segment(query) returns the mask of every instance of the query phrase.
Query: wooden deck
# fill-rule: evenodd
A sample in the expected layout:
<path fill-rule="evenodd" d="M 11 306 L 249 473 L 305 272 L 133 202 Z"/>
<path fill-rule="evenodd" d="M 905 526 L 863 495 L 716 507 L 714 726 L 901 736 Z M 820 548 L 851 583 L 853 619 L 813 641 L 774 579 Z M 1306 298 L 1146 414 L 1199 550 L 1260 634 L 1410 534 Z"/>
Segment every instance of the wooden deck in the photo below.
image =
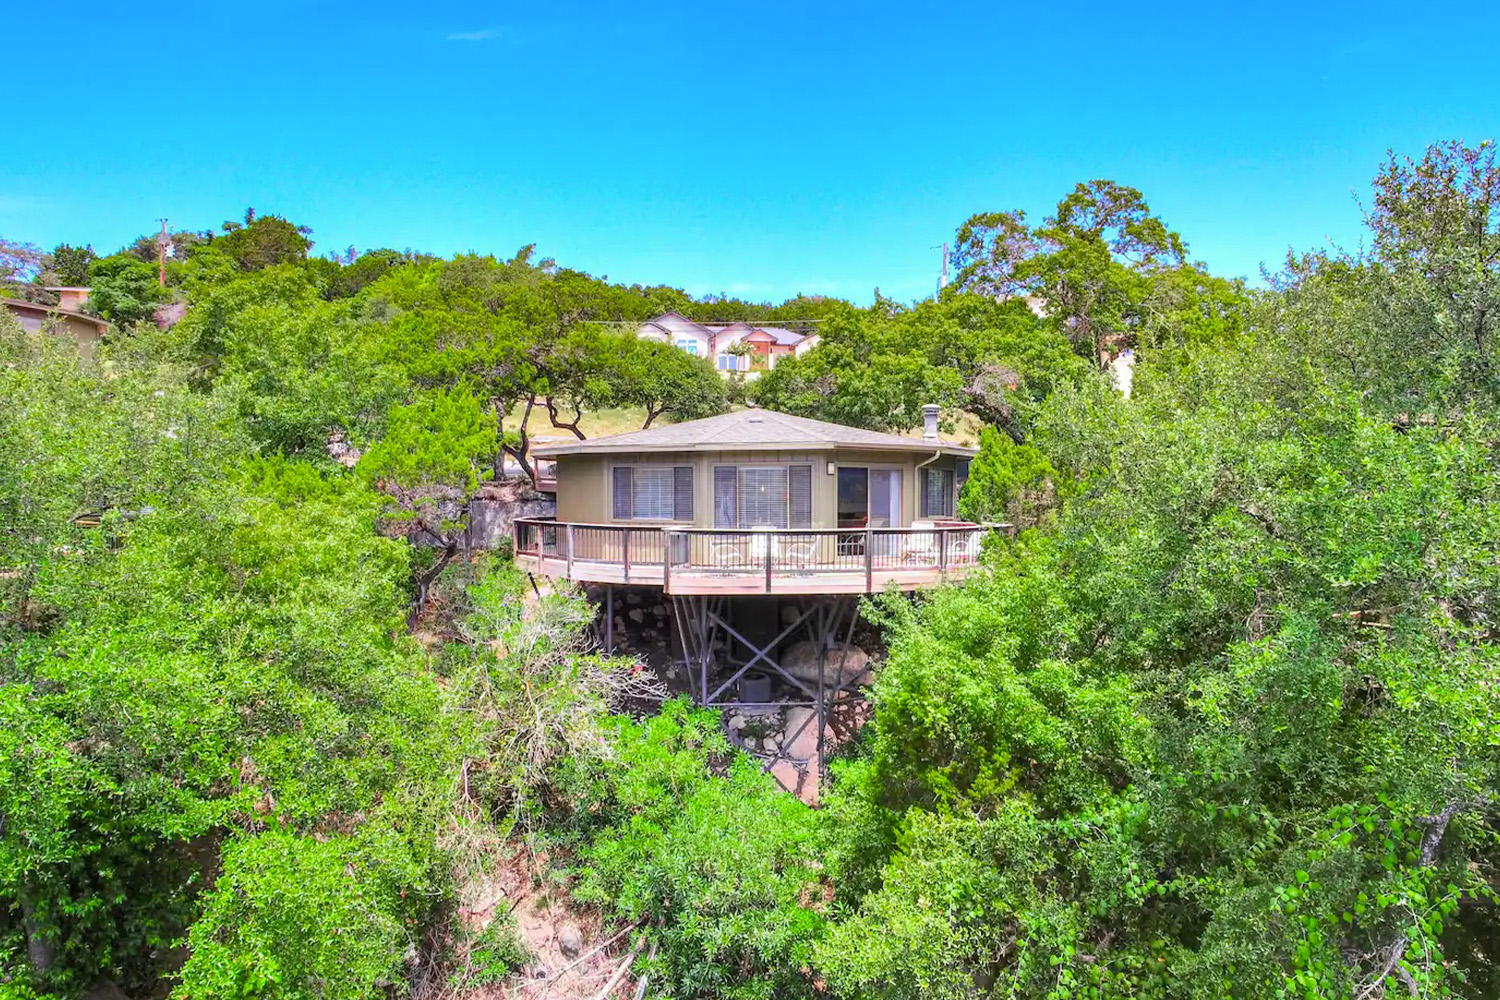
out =
<path fill-rule="evenodd" d="M 1008 527 L 959 523 L 899 529 L 728 530 L 565 523 L 539 519 L 517 519 L 514 533 L 516 564 L 534 574 L 580 582 L 659 587 L 671 595 L 841 595 L 930 588 L 961 578 L 977 566 L 983 538 L 991 531 Z"/>

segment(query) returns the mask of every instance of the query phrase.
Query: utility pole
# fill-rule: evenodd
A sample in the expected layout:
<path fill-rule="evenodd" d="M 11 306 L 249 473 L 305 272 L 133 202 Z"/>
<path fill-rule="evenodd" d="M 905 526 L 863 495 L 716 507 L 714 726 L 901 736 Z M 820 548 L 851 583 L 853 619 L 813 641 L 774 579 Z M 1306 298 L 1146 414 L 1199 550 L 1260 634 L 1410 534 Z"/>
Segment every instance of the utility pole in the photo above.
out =
<path fill-rule="evenodd" d="M 948 270 L 949 258 L 948 244 L 945 242 L 941 247 L 942 255 L 941 274 L 937 289 L 939 295 L 948 284 L 949 280 Z M 930 249 L 940 249 L 936 245 Z"/>
<path fill-rule="evenodd" d="M 167 229 L 167 218 L 161 218 L 161 230 L 157 240 L 159 257 L 159 287 L 165 288 L 165 268 L 166 250 L 170 240 Z"/>

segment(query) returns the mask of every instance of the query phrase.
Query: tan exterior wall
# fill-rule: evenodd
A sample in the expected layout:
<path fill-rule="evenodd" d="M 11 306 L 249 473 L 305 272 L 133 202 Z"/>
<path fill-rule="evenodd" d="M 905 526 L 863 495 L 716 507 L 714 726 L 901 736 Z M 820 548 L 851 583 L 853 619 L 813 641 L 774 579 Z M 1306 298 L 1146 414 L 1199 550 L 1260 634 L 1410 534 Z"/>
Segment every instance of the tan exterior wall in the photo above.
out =
<path fill-rule="evenodd" d="M 96 324 L 71 317 L 67 317 L 62 320 L 61 324 L 76 341 L 80 355 L 85 359 L 90 359 L 94 356 L 96 347 L 102 338 L 99 328 Z"/>
<path fill-rule="evenodd" d="M 608 473 L 604 458 L 599 456 L 562 456 L 557 461 L 557 517 L 559 521 L 582 523 L 606 523 L 610 512 Z"/>
<path fill-rule="evenodd" d="M 69 311 L 81 311 L 88 301 L 90 289 L 81 288 L 77 289 L 58 289 L 59 300 L 58 308 Z"/>
<path fill-rule="evenodd" d="M 671 524 L 680 522 L 615 520 L 612 516 L 612 470 L 616 465 L 692 466 L 694 470 L 694 527 L 713 527 L 713 468 L 718 465 L 812 465 L 812 528 L 837 528 L 837 474 L 829 475 L 827 465 L 902 469 L 902 507 L 899 526 L 906 527 L 919 517 L 919 466 L 954 469 L 955 457 L 946 454 L 929 463 L 932 453 L 844 451 L 724 452 L 663 452 L 635 454 L 563 456 L 557 458 L 557 519 L 563 522 L 609 524 Z"/>
<path fill-rule="evenodd" d="M 97 346 L 102 339 L 100 323 L 79 317 L 48 315 L 38 310 L 11 308 L 11 313 L 19 322 L 23 330 L 32 333 L 46 333 L 69 337 L 75 341 L 80 354 L 85 360 L 93 357 Z"/>

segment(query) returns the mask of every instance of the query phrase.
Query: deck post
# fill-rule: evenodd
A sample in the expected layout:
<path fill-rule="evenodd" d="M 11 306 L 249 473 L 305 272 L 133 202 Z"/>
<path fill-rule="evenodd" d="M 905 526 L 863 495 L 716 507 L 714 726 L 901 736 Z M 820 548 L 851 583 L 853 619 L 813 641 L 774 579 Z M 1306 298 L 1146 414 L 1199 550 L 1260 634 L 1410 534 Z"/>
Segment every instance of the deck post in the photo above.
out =
<path fill-rule="evenodd" d="M 948 547 L 949 531 L 945 529 L 939 529 L 939 549 L 938 570 L 941 577 L 945 577 L 947 566 L 947 553 Z"/>
<path fill-rule="evenodd" d="M 622 535 L 623 577 L 624 582 L 628 584 L 630 571 L 630 527 L 624 527 Z"/>
<path fill-rule="evenodd" d="M 704 695 L 704 705 L 708 705 L 708 663 L 712 653 L 712 643 L 709 629 L 707 597 L 700 597 L 695 600 L 699 608 L 699 640 L 700 645 L 699 656 L 700 685 Z"/>
<path fill-rule="evenodd" d="M 770 595 L 772 588 L 773 562 L 773 554 L 775 546 L 775 540 L 768 531 L 764 534 L 765 550 L 764 592 Z"/>
<path fill-rule="evenodd" d="M 663 594 L 671 595 L 670 569 L 672 560 L 672 551 L 674 539 L 673 533 L 665 528 L 662 532 L 663 542 Z"/>
<path fill-rule="evenodd" d="M 613 637 L 614 597 L 612 584 L 606 584 L 606 610 L 605 645 L 607 654 L 613 656 L 615 652 Z"/>
<path fill-rule="evenodd" d="M 824 786 L 825 756 L 825 735 L 827 726 L 826 675 L 828 660 L 828 629 L 826 619 L 820 622 L 819 633 L 817 640 L 819 650 L 817 704 L 815 723 L 818 727 L 816 746 L 817 787 L 820 791 Z M 837 635 L 837 623 L 832 630 L 833 636 Z M 825 617 L 820 613 L 820 620 Z"/>
<path fill-rule="evenodd" d="M 568 552 L 567 553 L 567 575 L 570 580 L 573 580 L 574 558 L 574 541 L 575 535 L 574 524 L 570 522 L 567 525 L 566 535 Z"/>
<path fill-rule="evenodd" d="M 864 535 L 865 593 L 873 592 L 873 557 L 874 553 L 873 540 L 874 536 L 871 528 L 867 525 Z"/>

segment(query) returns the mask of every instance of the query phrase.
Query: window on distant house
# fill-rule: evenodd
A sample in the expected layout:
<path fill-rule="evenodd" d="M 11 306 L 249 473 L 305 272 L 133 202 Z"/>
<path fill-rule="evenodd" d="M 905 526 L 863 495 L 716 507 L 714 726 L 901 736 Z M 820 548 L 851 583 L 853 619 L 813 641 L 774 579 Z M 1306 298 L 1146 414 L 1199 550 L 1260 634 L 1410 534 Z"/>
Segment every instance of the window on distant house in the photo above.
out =
<path fill-rule="evenodd" d="M 717 356 L 717 366 L 720 371 L 737 370 L 736 357 L 726 353 L 722 353 Z"/>
<path fill-rule="evenodd" d="M 698 353 L 698 343 L 695 339 L 684 338 L 678 339 L 676 343 L 678 348 L 686 353 L 696 356 Z"/>
<path fill-rule="evenodd" d="M 636 520 L 691 521 L 693 517 L 693 470 L 691 466 L 618 466 L 613 469 L 613 494 L 612 513 L 615 520 Z"/>
<path fill-rule="evenodd" d="M 953 470 L 928 468 L 922 470 L 921 509 L 921 516 L 925 518 L 954 516 L 954 500 L 955 494 Z"/>
<path fill-rule="evenodd" d="M 714 526 L 718 528 L 752 528 L 757 527 L 810 528 L 812 516 L 812 465 L 752 465 L 748 466 L 715 466 L 714 471 Z"/>

